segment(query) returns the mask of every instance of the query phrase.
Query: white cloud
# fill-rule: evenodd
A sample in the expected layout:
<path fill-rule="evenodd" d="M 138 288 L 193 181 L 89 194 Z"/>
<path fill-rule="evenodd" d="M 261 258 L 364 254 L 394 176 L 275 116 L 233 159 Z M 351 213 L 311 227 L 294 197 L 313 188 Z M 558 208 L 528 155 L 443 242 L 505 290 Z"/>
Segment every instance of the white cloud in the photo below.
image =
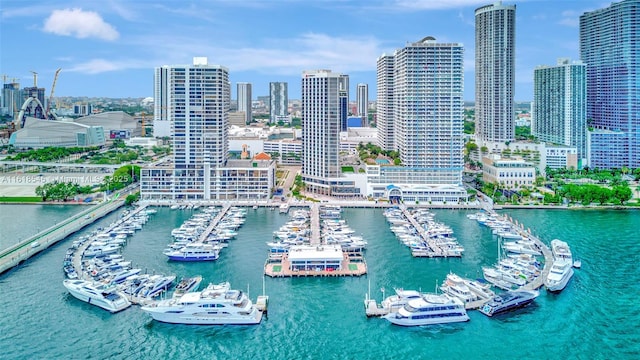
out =
<path fill-rule="evenodd" d="M 561 14 L 561 20 L 558 22 L 559 24 L 571 27 L 578 27 L 579 23 L 579 19 L 580 15 L 584 12 L 580 12 L 571 10 L 566 10 L 568 11 L 563 11 Z"/>
<path fill-rule="evenodd" d="M 86 62 L 77 64 L 69 69 L 64 70 L 68 72 L 78 72 L 88 74 L 97 74 L 106 72 L 119 71 L 129 69 L 136 69 L 143 68 L 148 69 L 158 65 L 150 64 L 149 60 L 136 60 L 134 59 L 120 60 L 92 59 Z"/>
<path fill-rule="evenodd" d="M 43 30 L 50 33 L 67 36 L 73 36 L 79 38 L 88 38 L 92 37 L 110 41 L 116 40 L 119 36 L 119 34 L 114 27 L 104 21 L 98 13 L 91 11 L 84 11 L 78 8 L 70 9 L 54 10 L 51 14 L 45 21 Z"/>

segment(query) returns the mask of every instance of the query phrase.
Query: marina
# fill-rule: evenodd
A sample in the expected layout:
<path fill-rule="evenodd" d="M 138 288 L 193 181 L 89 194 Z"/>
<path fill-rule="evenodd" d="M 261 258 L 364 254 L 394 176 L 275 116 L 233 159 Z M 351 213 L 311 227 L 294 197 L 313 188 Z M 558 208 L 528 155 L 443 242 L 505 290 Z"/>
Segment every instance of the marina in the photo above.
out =
<path fill-rule="evenodd" d="M 454 354 L 447 352 L 446 356 L 462 357 L 500 352 L 511 356 L 524 356 L 539 350 L 542 345 L 532 334 L 550 331 L 561 325 L 567 334 L 581 333 L 586 340 L 575 344 L 576 351 L 594 354 L 614 353 L 624 356 L 634 349 L 626 346 L 633 337 L 618 334 L 634 332 L 623 322 L 612 324 L 617 334 L 597 334 L 608 339 L 604 346 L 591 330 L 609 322 L 591 311 L 597 302 L 606 311 L 634 320 L 633 299 L 625 294 L 611 299 L 610 287 L 619 285 L 611 274 L 624 275 L 627 280 L 635 277 L 631 267 L 613 267 L 600 260 L 621 252 L 634 254 L 633 229 L 625 227 L 624 223 L 635 223 L 635 212 L 615 214 L 628 217 L 619 223 L 604 212 L 554 212 L 510 211 L 509 215 L 526 224 L 542 239 L 566 238 L 573 249 L 581 255 L 582 267 L 559 296 L 542 291 L 539 297 L 526 308 L 490 319 L 476 311 L 468 311 L 470 321 L 465 323 L 420 327 L 410 330 L 392 326 L 382 319 L 367 319 L 362 312 L 362 299 L 369 281 L 375 287 L 435 290 L 450 272 L 472 279 L 479 277 L 478 270 L 496 260 L 496 241 L 490 230 L 466 219 L 464 211 L 435 210 L 437 219 L 451 226 L 465 251 L 464 258 L 416 259 L 407 254 L 407 249 L 396 240 L 383 219 L 381 209 L 344 209 L 343 217 L 356 232 L 368 240 L 367 253 L 368 275 L 364 277 L 290 278 L 266 278 L 266 289 L 272 300 L 269 305 L 269 318 L 250 331 L 243 327 L 199 329 L 156 322 L 135 306 L 113 315 L 71 297 L 62 285 L 64 274 L 60 269 L 60 261 L 74 237 L 32 259 L 27 266 L 20 266 L 3 276 L 2 298 L 12 326 L 1 328 L 12 341 L 1 340 L 8 358 L 53 356 L 81 348 L 72 338 L 82 337 L 86 356 L 122 358 L 126 357 L 149 358 L 184 344 L 199 350 L 183 350 L 194 356 L 202 351 L 221 351 L 231 357 L 286 357 L 294 352 L 301 357 L 312 357 L 320 351 L 331 357 L 340 357 L 344 350 L 343 343 L 334 339 L 348 337 L 365 345 L 366 349 L 352 349 L 353 357 L 389 357 L 407 352 L 426 355 L 425 346 L 429 347 L 430 356 L 445 356 L 443 349 L 460 349 Z M 217 262 L 185 264 L 169 262 L 161 253 L 171 232 L 193 214 L 188 211 L 174 211 L 165 206 L 151 216 L 148 223 L 131 237 L 122 254 L 125 259 L 135 261 L 136 267 L 159 273 L 187 276 L 201 273 L 205 284 L 227 280 L 237 288 L 252 288 L 253 300 L 260 292 L 265 251 L 265 233 L 276 230 L 287 221 L 288 217 L 265 208 L 249 211 L 246 224 L 238 231 L 238 238 Z M 55 341 L 28 347 L 16 345 L 27 343 L 45 325 L 47 334 L 66 334 Z M 605 222 L 621 229 L 621 236 L 615 244 L 603 244 L 598 240 L 605 236 Z M 544 339 L 544 346 L 564 346 L 571 342 L 566 336 Z M 303 346 L 285 334 L 306 334 Z M 20 304 L 10 301 L 15 296 L 30 297 L 33 301 Z M 115 213 L 94 226 L 104 226 L 120 216 Z M 327 322 L 336 324 L 330 335 L 319 325 Z M 253 341 L 273 344 L 268 348 L 246 346 Z M 504 338 L 503 342 L 487 344 L 485 338 Z M 148 343 L 152 348 L 140 349 L 140 343 Z M 467 347 L 455 347 L 461 341 L 467 342 Z M 124 344 L 116 349 L 107 343 Z M 121 333 L 132 334 L 122 341 Z M 544 227 L 535 227 L 543 221 Z"/>

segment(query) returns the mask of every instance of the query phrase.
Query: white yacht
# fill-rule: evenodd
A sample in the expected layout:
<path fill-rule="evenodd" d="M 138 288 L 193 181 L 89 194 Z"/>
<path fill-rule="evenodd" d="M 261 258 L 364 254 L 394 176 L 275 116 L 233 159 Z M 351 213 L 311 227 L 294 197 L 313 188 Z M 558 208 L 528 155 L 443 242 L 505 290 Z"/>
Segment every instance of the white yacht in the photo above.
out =
<path fill-rule="evenodd" d="M 554 259 L 554 261 L 563 261 L 573 263 L 572 254 L 569 247 L 567 243 L 558 239 L 551 240 L 551 248 Z"/>
<path fill-rule="evenodd" d="M 409 300 L 407 304 L 396 312 L 383 316 L 392 324 L 404 326 L 416 326 L 469 321 L 469 317 L 466 312 L 464 304 L 458 298 L 450 298 L 444 295 L 426 294 L 417 299 Z"/>
<path fill-rule="evenodd" d="M 573 263 L 562 260 L 557 260 L 553 262 L 550 272 L 548 274 L 544 284 L 548 291 L 554 292 L 558 292 L 564 289 L 574 273 L 573 268 L 572 269 Z"/>
<path fill-rule="evenodd" d="M 162 322 L 178 324 L 217 325 L 231 324 L 238 325 L 252 325 L 260 323 L 263 314 L 252 302 L 243 291 L 231 290 L 228 282 L 219 284 L 211 284 L 201 292 L 189 292 L 176 299 L 163 300 L 141 308 L 145 312 L 149 313 L 153 319 Z"/>
<path fill-rule="evenodd" d="M 168 256 L 169 260 L 178 261 L 208 261 L 217 260 L 219 256 L 220 247 L 204 243 L 189 243 L 179 250 L 167 249 L 162 253 L 167 256 Z"/>
<path fill-rule="evenodd" d="M 122 292 L 118 291 L 115 287 L 102 284 L 94 284 L 93 282 L 75 279 L 76 280 L 64 280 L 63 284 L 67 289 L 71 295 L 80 300 L 99 307 L 114 313 L 128 308 L 131 304 Z"/>
<path fill-rule="evenodd" d="M 469 289 L 465 282 L 463 278 L 453 273 L 449 273 L 440 288 L 443 293 L 448 295 L 459 299 L 463 302 L 469 302 L 477 300 L 478 296 Z"/>
<path fill-rule="evenodd" d="M 423 294 L 418 291 L 414 290 L 405 290 L 401 288 L 395 288 L 395 294 L 387 297 L 381 302 L 382 307 L 390 312 L 395 312 L 406 305 L 409 300 L 415 299 L 419 299 Z"/>

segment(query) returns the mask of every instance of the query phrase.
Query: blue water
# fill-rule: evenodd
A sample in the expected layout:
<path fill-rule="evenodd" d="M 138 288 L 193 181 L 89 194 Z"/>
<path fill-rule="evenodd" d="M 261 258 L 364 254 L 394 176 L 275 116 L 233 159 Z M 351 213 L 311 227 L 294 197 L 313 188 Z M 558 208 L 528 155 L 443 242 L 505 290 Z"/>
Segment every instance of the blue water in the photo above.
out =
<path fill-rule="evenodd" d="M 546 242 L 558 237 L 568 242 L 583 264 L 562 294 L 542 294 L 532 306 L 493 319 L 471 310 L 468 323 L 410 328 L 392 326 L 382 319 L 364 317 L 363 299 L 371 283 L 371 296 L 381 300 L 383 287 L 387 295 L 396 287 L 432 291 L 450 271 L 470 277 L 480 276 L 480 266 L 493 264 L 497 254 L 497 245 L 490 232 L 465 216 L 467 211 L 436 210 L 436 219 L 450 225 L 466 251 L 462 259 L 412 258 L 408 249 L 399 243 L 389 229 L 380 209 L 346 209 L 344 215 L 350 226 L 370 242 L 365 257 L 370 270 L 368 276 L 349 278 L 267 278 L 265 282 L 270 301 L 268 318 L 257 326 L 188 326 L 157 323 L 135 306 L 114 315 L 70 297 L 62 285 L 63 275 L 61 264 L 67 247 L 78 234 L 49 249 L 21 266 L 0 276 L 0 300 L 3 304 L 0 319 L 0 359 L 125 359 L 201 359 L 346 359 L 437 358 L 460 359 L 483 358 L 502 359 L 525 358 L 558 359 L 576 358 L 595 359 L 640 359 L 639 301 L 640 287 L 638 228 L 640 211 L 569 211 L 511 210 L 507 213 L 522 222 Z M 174 211 L 164 208 L 151 218 L 143 230 L 134 235 L 124 251 L 124 256 L 148 271 L 183 276 L 202 274 L 207 282 L 230 281 L 234 288 L 248 289 L 253 299 L 262 292 L 262 273 L 267 250 L 265 242 L 271 240 L 271 232 L 287 221 L 287 216 L 265 209 L 249 210 L 247 221 L 217 262 L 191 264 L 168 262 L 161 252 L 170 240 L 170 231 L 191 215 L 189 211 Z M 93 226 L 107 225 L 119 215 L 114 213 Z"/>

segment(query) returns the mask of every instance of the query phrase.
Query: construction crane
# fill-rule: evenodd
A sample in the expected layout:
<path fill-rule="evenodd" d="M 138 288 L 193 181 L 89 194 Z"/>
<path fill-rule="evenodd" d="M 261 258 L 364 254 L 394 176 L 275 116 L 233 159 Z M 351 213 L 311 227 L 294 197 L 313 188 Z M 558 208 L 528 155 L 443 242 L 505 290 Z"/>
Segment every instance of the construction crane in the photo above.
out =
<path fill-rule="evenodd" d="M 50 92 L 50 95 L 47 104 L 47 106 L 45 114 L 46 118 L 48 119 L 50 115 L 51 105 L 53 98 L 56 84 L 58 76 L 62 68 L 58 68 L 55 73 L 52 85 Z M 55 115 L 51 114 L 51 118 L 55 119 Z"/>

